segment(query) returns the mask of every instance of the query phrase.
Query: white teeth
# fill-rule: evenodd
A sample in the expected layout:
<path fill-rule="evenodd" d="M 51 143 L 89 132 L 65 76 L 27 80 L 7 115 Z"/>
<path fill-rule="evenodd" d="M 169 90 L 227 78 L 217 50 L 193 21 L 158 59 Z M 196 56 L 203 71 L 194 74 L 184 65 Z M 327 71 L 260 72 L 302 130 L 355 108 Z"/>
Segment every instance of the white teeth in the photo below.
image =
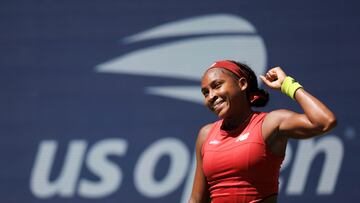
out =
<path fill-rule="evenodd" d="M 213 104 L 214 106 L 224 101 L 220 99 L 218 100 L 216 100 Z"/>
<path fill-rule="evenodd" d="M 219 105 L 224 102 L 223 101 L 222 99 L 218 99 L 220 100 L 216 100 L 213 104 L 214 105 L 212 105 L 214 109 Z"/>

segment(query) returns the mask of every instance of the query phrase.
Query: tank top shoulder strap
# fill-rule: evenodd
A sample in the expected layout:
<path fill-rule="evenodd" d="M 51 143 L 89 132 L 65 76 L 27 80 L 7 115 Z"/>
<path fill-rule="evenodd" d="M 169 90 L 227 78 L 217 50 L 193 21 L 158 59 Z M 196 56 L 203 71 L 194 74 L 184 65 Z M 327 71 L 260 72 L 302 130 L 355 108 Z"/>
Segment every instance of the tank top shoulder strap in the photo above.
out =
<path fill-rule="evenodd" d="M 250 124 L 249 129 L 255 136 L 253 139 L 257 140 L 258 142 L 263 143 L 265 144 L 264 139 L 262 133 L 262 125 L 265 118 L 267 114 L 266 112 L 256 112 L 255 115 Z"/>

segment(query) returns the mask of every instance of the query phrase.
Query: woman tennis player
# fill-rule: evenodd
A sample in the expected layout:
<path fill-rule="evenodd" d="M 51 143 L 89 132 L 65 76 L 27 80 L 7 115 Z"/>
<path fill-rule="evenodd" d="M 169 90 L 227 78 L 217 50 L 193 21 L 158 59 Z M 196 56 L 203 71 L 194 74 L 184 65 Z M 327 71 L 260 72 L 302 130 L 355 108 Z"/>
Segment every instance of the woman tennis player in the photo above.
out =
<path fill-rule="evenodd" d="M 272 68 L 264 76 L 260 76 L 261 80 L 270 88 L 281 91 L 299 104 L 303 110 L 301 114 L 285 109 L 281 109 L 268 112 L 255 112 L 252 107 L 264 107 L 269 99 L 268 93 L 258 87 L 257 79 L 254 73 L 247 65 L 233 61 L 224 60 L 215 63 L 209 67 L 202 78 L 201 89 L 205 99 L 205 105 L 218 116 L 219 120 L 201 128 L 196 143 L 196 155 L 197 163 L 192 192 L 189 203 L 207 202 L 218 203 L 253 203 L 257 202 L 272 203 L 277 202 L 278 182 L 280 167 L 285 155 L 286 146 L 289 138 L 302 139 L 310 138 L 327 132 L 336 126 L 336 118 L 329 108 L 303 88 L 300 84 L 290 77 L 279 67 Z"/>

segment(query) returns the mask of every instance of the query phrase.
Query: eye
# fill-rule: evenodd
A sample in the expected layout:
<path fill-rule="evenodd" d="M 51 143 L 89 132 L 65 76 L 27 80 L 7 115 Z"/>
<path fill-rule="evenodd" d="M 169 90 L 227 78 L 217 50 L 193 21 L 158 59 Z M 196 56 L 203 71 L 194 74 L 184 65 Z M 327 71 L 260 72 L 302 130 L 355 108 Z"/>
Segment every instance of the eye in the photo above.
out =
<path fill-rule="evenodd" d="M 207 89 L 204 89 L 201 91 L 204 97 L 208 96 L 209 92 Z"/>
<path fill-rule="evenodd" d="M 221 82 L 218 82 L 214 83 L 214 84 L 213 88 L 216 89 L 220 88 L 222 84 Z"/>

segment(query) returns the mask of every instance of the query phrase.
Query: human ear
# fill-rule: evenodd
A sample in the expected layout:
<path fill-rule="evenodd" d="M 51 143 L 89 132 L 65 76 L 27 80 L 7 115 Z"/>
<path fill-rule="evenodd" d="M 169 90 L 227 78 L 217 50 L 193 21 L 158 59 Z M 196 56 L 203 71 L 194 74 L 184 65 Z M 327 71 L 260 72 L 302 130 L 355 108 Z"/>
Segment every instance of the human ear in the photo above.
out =
<path fill-rule="evenodd" d="M 242 91 L 246 90 L 246 89 L 248 85 L 247 81 L 244 77 L 240 77 L 242 78 L 238 79 L 238 84 L 240 88 Z"/>

